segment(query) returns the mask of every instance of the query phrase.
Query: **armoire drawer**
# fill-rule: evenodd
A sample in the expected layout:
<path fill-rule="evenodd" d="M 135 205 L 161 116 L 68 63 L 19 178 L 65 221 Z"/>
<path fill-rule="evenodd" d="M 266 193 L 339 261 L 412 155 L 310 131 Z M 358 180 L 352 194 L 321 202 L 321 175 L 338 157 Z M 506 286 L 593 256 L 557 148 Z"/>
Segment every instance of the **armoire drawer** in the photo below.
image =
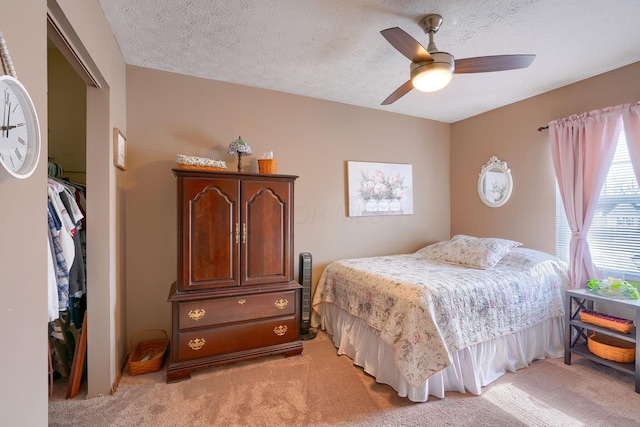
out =
<path fill-rule="evenodd" d="M 209 326 L 272 317 L 288 315 L 295 313 L 296 301 L 296 290 L 220 298 L 178 303 L 179 330 L 183 330 L 192 328 Z"/>
<path fill-rule="evenodd" d="M 207 329 L 202 329 L 178 332 L 178 357 L 180 361 L 235 352 L 294 341 L 299 339 L 299 332 L 297 328 L 296 316 L 287 316 L 256 321 L 224 325 Z"/>

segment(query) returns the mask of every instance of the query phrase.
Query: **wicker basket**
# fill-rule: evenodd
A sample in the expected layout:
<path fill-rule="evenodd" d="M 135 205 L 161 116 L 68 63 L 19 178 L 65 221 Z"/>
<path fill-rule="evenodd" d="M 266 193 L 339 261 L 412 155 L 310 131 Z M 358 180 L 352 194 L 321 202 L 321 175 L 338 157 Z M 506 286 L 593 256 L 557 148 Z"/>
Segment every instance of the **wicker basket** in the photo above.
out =
<path fill-rule="evenodd" d="M 164 357 L 168 344 L 168 337 L 166 331 L 159 329 L 148 329 L 134 333 L 130 339 L 130 348 L 132 348 L 128 363 L 129 373 L 132 376 L 138 375 L 146 373 L 159 371 L 163 365 Z M 165 336 L 161 339 L 141 341 L 133 347 L 134 338 L 140 335 L 148 333 L 161 333 Z"/>
<path fill-rule="evenodd" d="M 272 159 L 258 159 L 259 173 L 268 174 L 275 174 L 276 172 L 277 163 L 276 160 Z"/>
<path fill-rule="evenodd" d="M 178 154 L 176 157 L 177 167 L 183 169 L 195 170 L 212 171 L 220 171 L 226 169 L 226 162 L 209 158 L 204 157 L 200 157 Z"/>
<path fill-rule="evenodd" d="M 618 331 L 624 333 L 629 333 L 633 328 L 633 322 L 627 320 L 612 316 L 606 316 L 609 318 L 604 318 L 598 315 L 601 313 L 586 311 L 582 311 L 579 313 L 581 321 L 598 326 L 599 326 Z M 624 322 L 615 321 L 610 319 L 616 319 L 624 321 Z"/>
<path fill-rule="evenodd" d="M 604 359 L 610 360 L 623 363 L 629 363 L 635 361 L 635 344 L 627 341 L 622 340 L 617 338 L 595 333 L 592 333 L 588 339 L 587 345 L 589 350 L 594 354 Z"/>
<path fill-rule="evenodd" d="M 178 163 L 178 167 L 182 169 L 196 170 L 211 171 L 221 171 L 226 169 L 218 167 L 210 166 L 192 165 L 182 164 Z"/>

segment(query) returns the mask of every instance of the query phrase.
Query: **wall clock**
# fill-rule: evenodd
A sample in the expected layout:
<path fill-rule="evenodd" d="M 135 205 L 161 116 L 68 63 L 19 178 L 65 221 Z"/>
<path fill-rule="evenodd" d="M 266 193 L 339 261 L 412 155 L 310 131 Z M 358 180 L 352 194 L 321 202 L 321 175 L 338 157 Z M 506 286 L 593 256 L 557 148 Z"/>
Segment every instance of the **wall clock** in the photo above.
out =
<path fill-rule="evenodd" d="M 6 75 L 0 77 L 0 96 L 2 96 L 2 104 L 0 108 L 2 112 L 2 121 L 0 125 L 0 178 L 8 176 L 22 179 L 31 176 L 36 167 L 40 158 L 40 126 L 36 109 L 27 90 L 18 80 L 4 38 L 0 31 L 0 55 L 2 59 L 2 66 Z"/>
<path fill-rule="evenodd" d="M 0 96 L 2 96 L 2 104 L 0 108 L 2 112 L 2 121 L 0 125 L 0 175 L 23 179 L 29 177 L 34 171 L 38 163 L 40 154 L 40 129 L 35 107 L 27 90 L 17 79 L 13 65 L 5 41 L 0 31 L 0 51 L 3 69 L 7 75 L 0 76 Z"/>
<path fill-rule="evenodd" d="M 36 168 L 40 153 L 40 133 L 38 119 L 34 105 L 26 89 L 16 78 L 4 74 L 0 79 L 0 96 L 2 96 L 2 104 L 0 108 L 2 115 L 0 142 L 0 160 L 1 170 L 12 177 L 23 179 L 29 177 Z"/>

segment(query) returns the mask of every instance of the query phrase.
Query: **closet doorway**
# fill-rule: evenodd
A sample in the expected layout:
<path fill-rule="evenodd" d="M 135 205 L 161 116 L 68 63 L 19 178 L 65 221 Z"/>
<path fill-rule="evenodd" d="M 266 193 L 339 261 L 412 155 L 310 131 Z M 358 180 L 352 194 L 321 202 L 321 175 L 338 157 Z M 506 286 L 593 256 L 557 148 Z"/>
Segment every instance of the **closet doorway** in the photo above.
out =
<path fill-rule="evenodd" d="M 47 16 L 48 54 L 48 126 L 40 131 L 48 140 L 47 156 L 51 162 L 60 165 L 63 177 L 86 187 L 86 249 L 86 303 L 87 323 L 82 325 L 87 332 L 86 361 L 78 398 L 90 398 L 109 393 L 116 375 L 117 354 L 115 342 L 117 317 L 114 321 L 115 294 L 115 263 L 110 236 L 115 235 L 114 225 L 111 220 L 111 207 L 115 205 L 112 180 L 110 121 L 109 114 L 109 88 L 100 72 L 55 0 L 49 0 Z M 67 391 L 67 385 L 53 389 L 61 389 L 63 393 Z"/>
<path fill-rule="evenodd" d="M 86 310 L 86 137 L 86 120 L 87 116 L 86 99 L 86 84 L 52 41 L 48 38 L 47 55 L 48 99 L 48 126 L 47 130 L 48 148 L 48 198 L 49 208 L 55 216 L 55 210 L 52 206 L 60 206 L 61 196 L 58 191 L 63 190 L 64 204 L 74 203 L 74 209 L 65 208 L 73 224 L 73 246 L 67 247 L 59 257 L 64 258 L 64 265 L 70 270 L 66 280 L 69 291 L 68 298 L 59 297 L 60 304 L 66 303 L 66 309 L 60 306 L 58 319 L 53 320 L 50 314 L 48 333 L 50 356 L 50 392 L 54 394 L 53 398 L 73 397 L 78 393 L 77 389 L 86 381 L 85 365 L 86 343 L 80 335 Z M 63 233 L 67 232 L 64 221 L 56 217 Z"/>

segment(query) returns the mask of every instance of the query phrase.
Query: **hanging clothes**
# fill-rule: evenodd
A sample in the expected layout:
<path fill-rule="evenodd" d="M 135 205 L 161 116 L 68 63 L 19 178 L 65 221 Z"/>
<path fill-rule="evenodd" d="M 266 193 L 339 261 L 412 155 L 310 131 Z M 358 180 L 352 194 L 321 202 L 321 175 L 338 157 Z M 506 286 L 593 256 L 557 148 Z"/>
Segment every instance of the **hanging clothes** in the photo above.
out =
<path fill-rule="evenodd" d="M 53 370 L 63 377 L 69 377 L 72 369 L 75 346 L 75 335 L 82 329 L 84 316 L 86 309 L 86 196 L 86 186 L 69 182 L 61 177 L 62 167 L 50 164 L 50 175 L 47 186 L 48 246 L 48 339 Z"/>
<path fill-rule="evenodd" d="M 48 302 L 49 307 L 57 307 L 58 312 L 66 310 L 69 304 L 68 297 L 69 293 L 68 282 L 68 269 L 61 242 L 60 235 L 61 224 L 57 218 L 51 202 L 48 202 L 48 218 L 49 236 L 50 252 L 52 255 L 52 263 L 49 264 L 54 268 L 54 272 L 49 272 L 49 277 L 54 276 L 56 283 L 56 294 L 52 296 L 52 300 Z M 57 319 L 60 315 L 55 312 L 54 317 L 48 320 L 50 321 Z"/>
<path fill-rule="evenodd" d="M 83 239 L 85 234 L 82 229 L 85 216 L 77 201 L 82 198 L 77 197 L 78 189 L 59 179 L 49 178 L 47 190 L 48 199 L 49 236 L 51 259 L 49 266 L 50 270 L 48 275 L 50 282 L 55 277 L 58 293 L 57 298 L 58 312 L 70 310 L 71 321 L 80 328 L 86 304 L 82 302 L 86 292 L 86 264 L 84 255 L 86 243 Z M 50 322 L 55 304 L 55 299 L 52 294 L 49 301 Z"/>

